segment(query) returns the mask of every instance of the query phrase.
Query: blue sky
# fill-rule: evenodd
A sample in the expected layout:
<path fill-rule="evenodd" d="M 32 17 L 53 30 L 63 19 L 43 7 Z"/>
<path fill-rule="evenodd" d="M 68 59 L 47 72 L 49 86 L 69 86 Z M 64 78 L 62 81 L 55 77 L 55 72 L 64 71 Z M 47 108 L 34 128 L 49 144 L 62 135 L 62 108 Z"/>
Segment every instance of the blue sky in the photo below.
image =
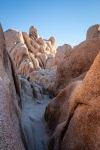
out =
<path fill-rule="evenodd" d="M 86 36 L 86 32 L 89 27 L 95 24 L 99 24 L 100 22 L 100 0 L 1 0 L 0 3 L 0 20 L 2 24 L 4 31 L 10 28 L 16 29 L 22 31 L 28 32 L 30 26 L 33 25 L 37 28 L 39 35 L 40 36 L 45 39 L 49 39 L 50 36 L 54 36 L 56 38 L 57 46 L 65 44 L 69 44 L 73 46 L 76 45 L 82 41 L 85 40 Z"/>

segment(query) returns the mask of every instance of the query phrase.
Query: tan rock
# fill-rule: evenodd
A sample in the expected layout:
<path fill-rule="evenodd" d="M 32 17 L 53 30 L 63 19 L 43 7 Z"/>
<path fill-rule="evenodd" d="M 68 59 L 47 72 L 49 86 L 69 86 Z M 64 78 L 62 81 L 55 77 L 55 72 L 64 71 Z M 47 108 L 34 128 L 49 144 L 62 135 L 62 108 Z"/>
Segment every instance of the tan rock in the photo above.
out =
<path fill-rule="evenodd" d="M 21 32 L 14 30 L 10 29 L 12 30 L 8 30 L 4 33 L 6 41 L 7 49 L 7 50 L 9 53 L 14 63 L 16 70 L 17 71 L 20 65 L 21 61 L 27 58 L 28 58 L 28 50 L 25 44 L 24 45 L 24 40 L 22 35 Z"/>
<path fill-rule="evenodd" d="M 14 47 L 12 51 L 11 51 L 10 55 L 12 59 L 12 60 L 14 63 L 16 70 L 17 72 L 19 68 L 22 61 L 30 57 L 29 56 L 29 55 L 27 47 L 22 43 L 18 43 L 15 47 L 15 49 Z"/>
<path fill-rule="evenodd" d="M 30 57 L 28 50 L 25 44 L 24 45 L 24 40 L 22 35 L 21 32 L 14 30 L 9 30 L 5 32 L 5 37 L 7 45 L 7 49 L 11 57 L 11 58 L 14 63 L 15 69 L 16 67 L 16 72 L 19 74 L 26 74 L 30 72 L 31 70 L 35 68 L 35 67 L 31 58 Z"/>
<path fill-rule="evenodd" d="M 35 57 L 33 53 L 29 53 L 30 60 L 31 60 L 34 66 L 34 69 L 40 69 L 39 62 L 37 58 Z"/>
<path fill-rule="evenodd" d="M 56 51 L 54 47 L 52 46 L 51 41 L 47 40 L 45 40 L 46 44 L 46 48 L 45 51 L 48 55 L 49 54 L 55 55 Z"/>
<path fill-rule="evenodd" d="M 49 62 L 48 59 L 50 54 L 54 53 L 53 48 L 55 41 L 55 40 L 52 36 L 50 39 L 52 40 L 47 42 L 41 38 L 38 37 L 38 34 L 36 29 L 32 26 L 31 28 L 30 26 L 30 37 L 26 34 L 28 33 L 22 32 L 22 33 L 18 31 L 12 29 L 5 32 L 5 36 L 7 45 L 7 49 L 10 55 L 15 67 L 18 74 L 20 74 L 24 75 L 31 72 L 32 70 L 37 69 L 43 68 L 44 70 L 46 67 L 46 62 L 47 64 L 47 68 L 49 68 L 53 66 L 49 63 L 53 60 L 53 57 L 51 61 L 49 58 Z M 46 43 L 50 42 L 49 43 L 49 44 Z M 33 39 L 32 37 L 33 35 Z M 35 36 L 35 40 L 34 38 Z M 47 62 L 48 60 L 48 63 Z"/>
<path fill-rule="evenodd" d="M 29 51 L 31 52 L 35 55 L 39 54 L 38 53 L 38 49 L 37 51 L 31 44 L 31 41 L 28 35 L 26 34 L 28 33 L 22 32 L 23 37 L 27 46 Z"/>
<path fill-rule="evenodd" d="M 56 94 L 55 83 L 56 82 L 53 82 L 49 84 L 44 87 L 44 92 L 50 96 L 48 97 L 54 98 L 56 96 L 55 92 Z"/>
<path fill-rule="evenodd" d="M 36 29 L 35 30 L 34 26 L 31 26 L 29 29 L 29 37 L 31 37 L 31 38 L 36 40 L 38 37 L 38 33 Z"/>
<path fill-rule="evenodd" d="M 69 109 L 71 110 L 68 112 L 72 113 L 71 111 L 73 111 L 74 112 L 70 119 L 69 129 L 68 127 L 67 129 L 61 146 L 61 150 L 70 149 L 72 148 L 76 150 L 77 149 L 93 149 L 98 150 L 100 146 L 99 140 L 100 140 L 100 117 L 100 101 L 99 103 L 100 97 L 100 81 L 99 83 L 100 75 L 100 53 L 99 53 L 90 69 L 87 74 L 85 78 L 79 88 L 75 94 L 75 95 L 71 101 L 73 101 L 73 109 L 70 107 Z M 84 121 L 84 125 L 83 123 Z M 80 139 L 80 143 L 79 141 Z"/>
<path fill-rule="evenodd" d="M 55 77 L 56 71 L 55 69 L 49 69 L 51 70 L 45 69 L 46 70 L 42 69 L 37 71 L 32 72 L 29 74 L 30 80 L 30 81 L 34 81 L 39 84 L 43 86 L 43 87 L 50 84 L 55 81 Z"/>
<path fill-rule="evenodd" d="M 10 29 L 5 32 L 4 33 L 5 38 L 6 42 L 7 51 L 10 53 L 11 52 L 14 47 L 15 49 L 15 46 L 19 43 L 24 43 L 24 40 L 21 32 L 20 32 L 16 30 Z"/>
<path fill-rule="evenodd" d="M 40 48 L 40 46 L 36 41 L 32 40 L 31 39 L 31 44 L 34 48 L 39 50 Z"/>
<path fill-rule="evenodd" d="M 55 65 L 59 65 L 60 62 L 63 61 L 64 58 L 67 52 L 73 48 L 69 45 L 67 44 L 62 45 L 64 46 L 59 46 L 56 51 L 57 51 L 55 57 Z"/>
<path fill-rule="evenodd" d="M 43 37 L 41 37 L 37 39 L 37 43 L 40 45 L 44 46 L 45 48 L 45 41 L 41 38 Z"/>
<path fill-rule="evenodd" d="M 34 67 L 33 63 L 28 59 L 26 59 L 22 61 L 19 68 L 17 72 L 18 74 L 27 75 L 31 72 L 33 71 Z"/>
<path fill-rule="evenodd" d="M 73 95 L 80 84 L 81 82 L 81 81 L 78 81 L 74 82 L 61 91 L 57 96 L 58 97 L 56 97 L 53 99 L 52 100 L 49 104 L 46 109 L 45 114 L 44 116 L 46 120 L 48 123 L 49 129 L 54 131 L 57 125 L 60 123 L 64 122 L 66 120 L 67 112 L 69 100 L 72 94 Z"/>
<path fill-rule="evenodd" d="M 9 58 L 5 45 L 5 41 L 3 33 L 1 26 L 0 27 L 0 130 L 0 149 L 3 150 L 7 149 L 22 150 L 26 149 L 24 146 L 25 142 L 22 130 L 21 123 L 20 106 L 21 108 L 20 90 L 18 79 L 16 74 L 15 74 L 13 66 L 11 61 Z"/>
<path fill-rule="evenodd" d="M 56 47 L 56 41 L 54 37 L 50 37 L 49 40 L 50 42 L 51 40 L 51 44 L 55 49 Z"/>
<path fill-rule="evenodd" d="M 49 57 L 46 62 L 46 67 L 44 68 L 49 69 L 53 67 L 55 62 L 55 58 L 53 57 Z"/>
<path fill-rule="evenodd" d="M 42 68 L 45 69 L 46 63 L 48 57 L 46 53 L 40 53 L 36 56 L 41 60 L 42 66 Z"/>
<path fill-rule="evenodd" d="M 91 40 L 89 39 L 100 37 L 100 25 L 98 24 L 92 26 L 87 30 L 86 39 L 87 40 Z"/>
<path fill-rule="evenodd" d="M 66 121 L 59 125 L 56 129 L 51 139 L 51 144 L 49 149 L 59 149 L 63 150 L 67 149 L 71 150 L 71 149 L 75 150 L 79 149 L 84 150 L 92 149 L 99 150 L 100 144 L 99 142 L 100 138 L 100 114 L 100 101 L 99 103 L 100 97 L 100 81 L 99 83 L 100 75 L 100 53 L 99 53 L 94 61 L 94 62 L 90 69 L 86 75 L 84 79 L 81 83 L 71 95 L 68 100 L 66 105 L 62 103 L 59 105 L 65 110 L 66 114 L 65 119 L 67 120 Z M 53 113 L 48 116 L 54 117 L 55 113 Z M 59 108 L 56 110 L 59 111 Z M 51 108 L 55 108 L 54 106 Z M 50 118 L 50 117 L 48 119 L 52 120 Z M 59 94 L 60 95 L 62 92 Z M 59 98 L 58 101 L 59 103 Z M 67 109 L 66 107 L 67 105 Z"/>
<path fill-rule="evenodd" d="M 66 56 L 65 56 L 63 61 L 58 65 L 56 77 L 56 88 L 57 92 L 65 87 L 74 79 L 78 77 L 84 73 L 88 71 L 94 60 L 97 55 L 100 51 L 100 38 L 96 38 L 94 39 L 90 39 L 92 40 L 85 41 L 80 44 L 73 49 L 66 53 Z"/>

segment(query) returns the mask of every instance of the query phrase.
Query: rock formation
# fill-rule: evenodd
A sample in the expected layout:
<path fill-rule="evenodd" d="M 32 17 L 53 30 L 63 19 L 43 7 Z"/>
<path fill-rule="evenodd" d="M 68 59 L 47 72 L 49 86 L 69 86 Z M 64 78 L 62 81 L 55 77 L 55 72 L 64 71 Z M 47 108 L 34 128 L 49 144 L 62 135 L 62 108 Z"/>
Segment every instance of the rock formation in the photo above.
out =
<path fill-rule="evenodd" d="M 65 56 L 63 61 L 58 65 L 56 79 L 56 87 L 54 83 L 54 85 L 56 89 L 54 90 L 59 93 L 58 94 L 55 98 L 54 97 L 47 107 L 44 116 L 48 124 L 48 126 L 51 131 L 52 135 L 50 140 L 49 149 L 50 150 L 71 150 L 71 149 L 75 150 L 79 149 L 80 150 L 85 150 L 92 149 L 99 150 L 100 145 L 99 142 L 100 127 L 99 122 L 100 117 L 99 114 L 100 108 L 99 110 L 100 88 L 100 84 L 99 80 L 100 76 L 100 52 L 99 37 L 92 39 L 85 41 L 72 49 L 71 51 L 67 52 Z"/>
<path fill-rule="evenodd" d="M 25 139 L 22 131 L 21 122 L 21 113 L 20 109 L 21 105 L 21 98 L 19 85 L 17 76 L 14 71 L 13 65 L 9 56 L 6 49 L 4 36 L 3 33 L 1 26 L 0 27 L 0 148 L 1 150 L 10 149 L 18 150 L 23 150 L 27 147 L 23 146 L 25 145 Z"/>
<path fill-rule="evenodd" d="M 89 39 L 100 37 L 100 25 L 98 23 L 97 25 L 91 26 L 88 30 L 86 36 L 86 40 L 91 40 Z"/>
<path fill-rule="evenodd" d="M 1 61 L 1 70 L 1 99 L 2 107 L 0 108 L 3 115 L 4 121 L 2 126 L 2 149 L 7 148 L 7 144 L 8 146 L 12 146 L 8 149 L 24 149 L 27 142 L 28 149 L 31 150 L 36 149 L 41 150 L 45 149 L 54 150 L 99 150 L 100 144 L 100 124 L 99 122 L 100 118 L 99 114 L 100 108 L 99 104 L 100 96 L 100 33 L 99 31 L 100 25 L 97 24 L 89 28 L 86 35 L 86 40 L 81 43 L 73 48 L 68 44 L 64 44 L 63 46 L 59 46 L 56 51 L 56 42 L 54 37 L 50 37 L 49 40 L 44 39 L 41 37 L 39 37 L 37 29 L 33 25 L 29 29 L 29 35 L 25 32 L 21 32 L 12 29 L 8 30 L 4 33 L 6 41 L 6 49 L 4 45 L 3 46 L 4 40 L 2 31 L 0 35 Z M 45 125 L 44 120 L 37 110 L 43 114 L 47 124 L 47 128 L 50 135 L 50 138 L 44 129 Z M 51 99 L 49 105 L 45 98 L 48 94 Z M 45 112 L 37 109 L 42 107 L 42 104 L 44 109 L 46 108 Z M 10 127 L 7 128 L 5 121 L 7 121 Z M 4 140 L 8 140 L 7 141 L 4 148 Z M 11 132 L 8 136 L 8 129 Z M 8 58 L 7 50 L 10 56 Z M 11 133 L 11 141 L 9 140 Z M 15 148 L 17 144 L 19 147 Z M 12 64 L 15 66 L 12 68 Z M 5 138 L 6 135 L 9 138 Z M 48 144 L 48 139 L 49 141 L 49 147 Z M 13 69 L 15 67 L 15 72 Z M 5 136 L 3 135 L 5 131 Z M 23 133 L 22 130 L 22 126 L 23 128 Z"/>
<path fill-rule="evenodd" d="M 99 47 L 100 49 L 100 38 L 96 38 L 86 41 L 83 42 L 71 50 L 67 52 L 66 53 L 66 54 L 63 60 L 59 65 L 57 71 L 56 80 L 56 84 L 57 92 L 61 89 L 62 89 L 72 82 L 73 80 L 77 80 L 77 77 L 82 76 L 82 74 L 84 74 L 88 71 L 94 60 L 96 56 L 100 50 Z"/>

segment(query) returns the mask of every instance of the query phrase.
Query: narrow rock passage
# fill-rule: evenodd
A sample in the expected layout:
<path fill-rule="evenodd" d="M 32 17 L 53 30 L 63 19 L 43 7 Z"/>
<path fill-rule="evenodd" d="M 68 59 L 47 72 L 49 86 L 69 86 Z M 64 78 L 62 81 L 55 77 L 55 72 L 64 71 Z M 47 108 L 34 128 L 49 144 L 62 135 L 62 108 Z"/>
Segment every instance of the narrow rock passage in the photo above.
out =
<path fill-rule="evenodd" d="M 47 133 L 46 132 L 45 128 L 46 126 L 45 121 L 43 117 L 45 110 L 45 109 L 48 104 L 50 100 L 48 96 L 46 95 L 44 95 L 44 98 L 41 103 L 37 103 L 35 102 L 31 99 L 23 99 L 22 106 L 22 124 L 24 133 L 28 147 L 28 150 L 46 150 L 48 149 L 48 145 L 49 137 Z"/>

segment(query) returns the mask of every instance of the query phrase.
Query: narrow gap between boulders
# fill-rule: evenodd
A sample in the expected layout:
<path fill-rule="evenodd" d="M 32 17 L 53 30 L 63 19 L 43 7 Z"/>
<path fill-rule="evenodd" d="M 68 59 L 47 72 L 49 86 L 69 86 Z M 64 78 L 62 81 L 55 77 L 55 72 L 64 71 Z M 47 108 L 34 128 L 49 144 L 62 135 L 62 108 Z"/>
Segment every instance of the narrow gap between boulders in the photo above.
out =
<path fill-rule="evenodd" d="M 22 99 L 22 124 L 23 130 L 25 137 L 28 148 L 28 150 L 46 150 L 48 149 L 49 135 L 46 131 L 46 123 L 44 119 L 44 115 L 45 109 L 48 104 L 50 101 L 50 99 L 48 95 L 43 95 L 44 98 L 42 99 L 41 103 L 38 103 L 31 99 Z"/>

